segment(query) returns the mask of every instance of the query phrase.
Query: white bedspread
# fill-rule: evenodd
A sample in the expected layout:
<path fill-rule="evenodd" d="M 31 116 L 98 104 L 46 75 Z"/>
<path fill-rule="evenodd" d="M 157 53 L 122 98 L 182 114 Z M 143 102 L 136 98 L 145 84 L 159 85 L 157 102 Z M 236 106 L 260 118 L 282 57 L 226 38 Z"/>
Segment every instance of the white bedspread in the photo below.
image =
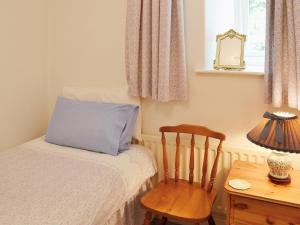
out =
<path fill-rule="evenodd" d="M 105 223 L 121 206 L 137 192 L 142 184 L 149 178 L 155 174 L 156 170 L 154 159 L 150 151 L 138 145 L 134 145 L 127 151 L 117 156 L 113 156 L 54 145 L 45 142 L 43 138 L 40 138 L 9 150 L 0 153 L 0 225 L 100 225 Z"/>

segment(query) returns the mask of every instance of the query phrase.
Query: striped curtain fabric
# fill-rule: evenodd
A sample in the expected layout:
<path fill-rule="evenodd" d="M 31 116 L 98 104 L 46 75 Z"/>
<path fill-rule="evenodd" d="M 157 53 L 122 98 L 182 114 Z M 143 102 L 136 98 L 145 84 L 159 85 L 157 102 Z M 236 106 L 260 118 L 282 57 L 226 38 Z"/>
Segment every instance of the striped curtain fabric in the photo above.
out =
<path fill-rule="evenodd" d="M 129 89 L 129 94 L 133 96 L 148 97 L 158 101 L 187 100 L 187 82 L 186 59 L 185 49 L 183 0 L 128 0 L 127 13 L 126 38 L 126 70 Z"/>
<path fill-rule="evenodd" d="M 266 59 L 265 76 L 266 92 L 265 97 L 266 103 L 273 104 L 276 108 L 286 104 L 290 107 L 300 110 L 300 0 L 267 0 L 267 26 L 266 49 Z"/>

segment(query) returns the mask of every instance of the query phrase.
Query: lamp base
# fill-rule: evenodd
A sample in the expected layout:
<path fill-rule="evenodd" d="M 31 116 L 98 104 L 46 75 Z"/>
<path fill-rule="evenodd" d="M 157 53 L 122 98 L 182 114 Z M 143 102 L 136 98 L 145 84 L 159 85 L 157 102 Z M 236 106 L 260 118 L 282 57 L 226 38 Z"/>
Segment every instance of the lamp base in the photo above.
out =
<path fill-rule="evenodd" d="M 280 179 L 275 177 L 273 177 L 269 172 L 268 176 L 271 182 L 277 184 L 283 185 L 288 184 L 291 182 L 291 178 L 289 174 L 287 178 Z"/>
<path fill-rule="evenodd" d="M 273 183 L 278 184 L 287 184 L 291 182 L 291 178 L 289 174 L 292 168 L 292 161 L 288 154 L 283 152 L 272 151 L 272 152 L 267 159 L 267 162 L 270 169 L 269 174 L 269 178 Z"/>

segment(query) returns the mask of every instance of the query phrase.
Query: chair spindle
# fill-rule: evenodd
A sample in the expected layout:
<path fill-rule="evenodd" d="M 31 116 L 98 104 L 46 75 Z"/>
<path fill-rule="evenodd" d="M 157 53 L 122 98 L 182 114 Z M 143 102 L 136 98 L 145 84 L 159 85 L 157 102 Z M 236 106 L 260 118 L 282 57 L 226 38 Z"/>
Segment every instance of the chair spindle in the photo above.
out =
<path fill-rule="evenodd" d="M 180 135 L 181 134 L 177 133 L 176 140 L 176 151 L 175 166 L 175 182 L 177 182 L 179 178 L 179 174 L 180 160 Z"/>
<path fill-rule="evenodd" d="M 163 149 L 164 178 L 164 182 L 167 183 L 169 182 L 169 175 L 167 150 L 165 132 L 176 133 L 176 145 L 175 168 L 175 182 L 178 182 L 179 178 L 180 162 L 180 133 L 188 134 L 192 134 L 191 141 L 191 150 L 189 168 L 189 183 L 193 184 L 194 180 L 194 163 L 195 157 L 194 153 L 195 149 L 195 135 L 200 135 L 206 137 L 204 149 L 204 154 L 202 166 L 202 174 L 200 186 L 208 192 L 211 192 L 217 172 L 218 168 L 218 163 L 220 155 L 222 148 L 222 143 L 225 139 L 225 135 L 221 133 L 210 130 L 208 128 L 200 126 L 190 125 L 182 124 L 184 125 L 172 126 L 168 126 L 160 127 L 160 132 L 162 132 L 162 136 L 161 138 Z M 209 179 L 207 179 L 208 165 L 209 143 L 209 138 L 214 138 L 220 140 L 217 150 L 216 156 L 212 166 Z"/>
<path fill-rule="evenodd" d="M 162 132 L 162 138 L 161 142 L 162 140 L 163 152 L 163 159 L 164 169 L 164 173 L 165 183 L 168 183 L 169 174 L 168 173 L 168 160 L 166 146 L 166 140 L 164 132 Z"/>
<path fill-rule="evenodd" d="M 209 138 L 207 135 L 205 143 L 205 149 L 203 161 L 202 170 L 201 188 L 204 188 L 206 184 L 207 169 L 208 161 L 208 156 L 209 142 Z"/>
<path fill-rule="evenodd" d="M 191 184 L 193 183 L 194 175 L 194 155 L 195 139 L 194 134 L 192 134 L 191 143 L 191 147 L 190 162 L 190 167 L 189 165 L 190 169 L 189 178 L 189 183 Z"/>
<path fill-rule="evenodd" d="M 213 190 L 213 184 L 217 173 L 218 165 L 218 161 L 220 156 L 222 141 L 225 140 L 225 135 L 219 132 L 213 131 L 206 127 L 194 125 L 183 124 L 176 126 L 166 126 L 160 127 L 163 154 L 164 174 L 164 181 L 160 183 L 151 191 L 143 196 L 141 200 L 142 206 L 148 210 L 144 221 L 144 225 L 151 225 L 152 212 L 163 217 L 159 225 L 165 225 L 167 222 L 167 217 L 177 218 L 186 222 L 193 222 L 194 225 L 200 225 L 200 222 L 208 221 L 210 225 L 215 224 L 215 223 L 211 214 L 212 206 L 216 198 L 217 190 Z M 191 145 L 191 150 L 189 166 L 189 181 L 183 179 L 179 181 L 180 156 L 181 152 L 180 135 L 191 135 L 190 143 Z M 206 138 L 204 148 L 205 148 L 203 164 L 201 169 L 202 171 L 201 183 L 194 185 L 195 155 L 195 141 L 196 135 L 198 135 Z M 166 141 L 165 133 L 177 134 L 176 138 L 175 167 L 175 179 L 169 179 L 168 161 Z M 212 170 L 210 175 L 210 179 L 206 179 L 209 175 L 207 175 L 208 171 L 208 164 L 209 144 L 210 138 L 220 140 Z"/>
<path fill-rule="evenodd" d="M 207 189 L 208 192 L 212 192 L 211 191 L 213 187 L 214 181 L 216 177 L 218 166 L 219 157 L 222 149 L 222 139 L 219 144 L 217 149 L 217 153 L 215 159 L 212 170 L 211 171 L 210 181 L 209 181 Z"/>

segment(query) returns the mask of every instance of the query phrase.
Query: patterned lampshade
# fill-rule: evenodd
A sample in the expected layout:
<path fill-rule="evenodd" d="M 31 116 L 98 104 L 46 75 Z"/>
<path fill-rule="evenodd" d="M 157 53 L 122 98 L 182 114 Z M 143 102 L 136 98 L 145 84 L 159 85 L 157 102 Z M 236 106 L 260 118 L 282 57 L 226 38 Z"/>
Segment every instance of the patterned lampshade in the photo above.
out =
<path fill-rule="evenodd" d="M 264 119 L 260 123 L 247 134 L 247 138 L 252 142 L 263 147 L 279 151 L 294 153 L 300 153 L 300 121 L 296 115 L 289 113 L 285 113 L 281 112 L 277 113 L 271 113 L 267 112 L 263 115 Z"/>

